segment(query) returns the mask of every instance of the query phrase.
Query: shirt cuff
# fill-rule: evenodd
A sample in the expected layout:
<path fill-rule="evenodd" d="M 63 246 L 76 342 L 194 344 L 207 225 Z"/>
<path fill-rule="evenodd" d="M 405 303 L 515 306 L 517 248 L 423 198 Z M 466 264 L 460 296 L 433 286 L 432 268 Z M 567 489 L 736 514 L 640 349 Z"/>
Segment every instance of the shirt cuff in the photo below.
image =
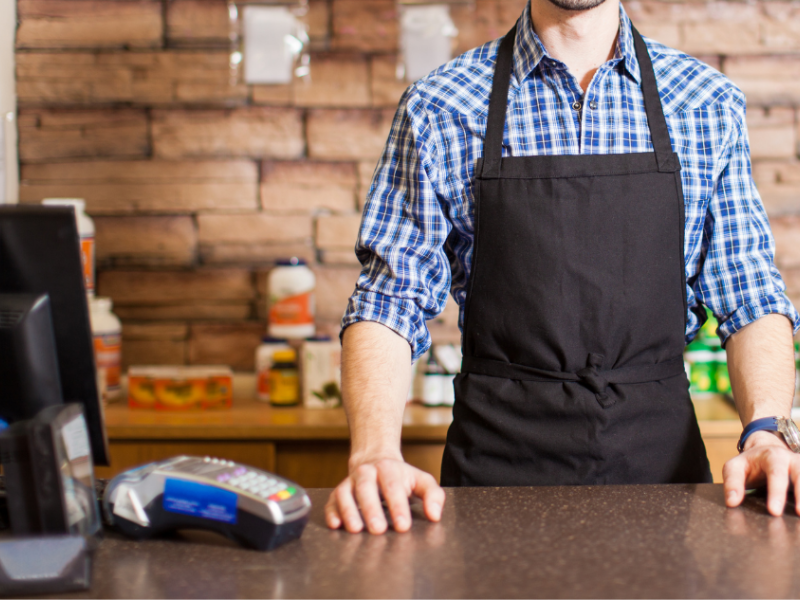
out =
<path fill-rule="evenodd" d="M 389 296 L 374 292 L 356 292 L 349 300 L 342 322 L 342 334 L 347 327 L 357 322 L 366 321 L 377 322 L 387 327 L 405 339 L 411 347 L 412 353 L 412 361 L 416 360 L 426 352 L 431 347 L 431 338 L 421 311 L 413 301 Z"/>
<path fill-rule="evenodd" d="M 770 295 L 763 296 L 741 307 L 731 314 L 725 321 L 720 323 L 718 331 L 723 345 L 727 342 L 728 338 L 745 326 L 769 314 L 781 314 L 787 317 L 792 322 L 793 334 L 797 334 L 800 324 L 800 317 L 792 303 L 784 293 L 778 292 Z"/>

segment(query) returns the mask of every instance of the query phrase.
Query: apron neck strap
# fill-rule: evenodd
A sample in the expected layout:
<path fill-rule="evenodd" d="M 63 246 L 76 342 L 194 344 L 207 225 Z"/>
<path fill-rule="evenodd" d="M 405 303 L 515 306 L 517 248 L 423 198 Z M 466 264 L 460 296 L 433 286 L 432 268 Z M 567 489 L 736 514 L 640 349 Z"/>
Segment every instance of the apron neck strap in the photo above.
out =
<path fill-rule="evenodd" d="M 506 118 L 511 73 L 513 65 L 514 44 L 517 27 L 516 23 L 501 42 L 496 61 L 491 94 L 483 152 L 481 178 L 499 178 L 501 170 L 503 136 Z M 636 28 L 632 26 L 632 32 L 641 76 L 643 99 L 655 155 L 660 172 L 673 172 L 677 169 L 676 157 L 672 149 L 670 138 L 664 115 L 651 60 L 643 39 Z"/>
<path fill-rule="evenodd" d="M 506 117 L 511 72 L 513 64 L 514 44 L 516 33 L 516 23 L 502 40 L 497 56 L 492 86 L 483 155 L 482 176 L 488 178 L 499 178 L 501 166 L 503 136 Z"/>

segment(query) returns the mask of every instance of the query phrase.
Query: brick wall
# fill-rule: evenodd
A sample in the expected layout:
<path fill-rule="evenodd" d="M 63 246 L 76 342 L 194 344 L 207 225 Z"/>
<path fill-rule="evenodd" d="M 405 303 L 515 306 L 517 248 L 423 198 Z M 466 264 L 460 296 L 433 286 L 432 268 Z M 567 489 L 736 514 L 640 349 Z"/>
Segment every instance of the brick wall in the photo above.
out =
<path fill-rule="evenodd" d="M 223 0 L 18 0 L 17 67 L 22 202 L 36 202 L 47 196 L 82 196 L 97 226 L 99 294 L 111 296 L 124 323 L 125 363 L 228 363 L 238 369 L 252 369 L 253 351 L 264 328 L 266 274 L 275 258 L 297 254 L 311 261 L 317 274 L 320 328 L 333 336 L 359 270 L 352 252 L 366 188 L 388 132 L 395 105 L 406 84 L 396 82 L 397 20 L 394 0 L 310 0 L 311 82 L 284 86 L 230 85 L 228 80 L 227 11 Z M 627 2 L 625 7 L 644 34 L 692 53 L 726 73 L 748 94 L 754 172 L 775 230 L 779 263 L 795 300 L 800 300 L 800 123 L 800 4 L 779 0 L 766 2 L 642 0 Z M 460 31 L 459 52 L 504 34 L 519 14 L 525 0 L 476 0 L 473 7 L 455 7 L 452 13 Z M 439 340 L 457 339 L 453 302 L 432 329 Z"/>

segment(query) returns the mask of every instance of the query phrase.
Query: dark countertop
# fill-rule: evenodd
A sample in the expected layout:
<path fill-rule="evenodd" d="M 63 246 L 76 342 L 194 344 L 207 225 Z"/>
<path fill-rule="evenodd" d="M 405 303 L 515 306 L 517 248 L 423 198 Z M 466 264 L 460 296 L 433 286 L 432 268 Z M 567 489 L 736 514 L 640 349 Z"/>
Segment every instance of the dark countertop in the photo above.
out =
<path fill-rule="evenodd" d="M 740 509 L 725 509 L 721 485 L 703 485 L 448 489 L 443 522 L 431 525 L 416 515 L 411 533 L 376 536 L 327 530 L 322 517 L 328 490 L 310 490 L 314 511 L 302 538 L 268 554 L 243 549 L 211 534 L 192 532 L 173 539 L 133 542 L 108 533 L 96 555 L 93 587 L 88 595 L 68 595 L 64 597 L 209 598 L 266 597 L 797 597 L 800 593 L 800 520 L 788 511 L 782 519 L 767 516 L 762 499 L 750 497 Z"/>

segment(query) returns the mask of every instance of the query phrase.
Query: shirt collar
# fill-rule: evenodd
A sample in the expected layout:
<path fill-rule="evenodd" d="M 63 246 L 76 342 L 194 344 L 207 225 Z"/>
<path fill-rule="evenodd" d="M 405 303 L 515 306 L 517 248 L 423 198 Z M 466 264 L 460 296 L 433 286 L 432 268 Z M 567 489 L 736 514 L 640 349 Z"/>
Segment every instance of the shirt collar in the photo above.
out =
<path fill-rule="evenodd" d="M 530 0 L 526 6 L 518 23 L 514 49 L 514 72 L 519 82 L 525 79 L 538 65 L 544 58 L 556 65 L 566 66 L 551 57 L 534 30 L 530 15 Z M 635 50 L 631 22 L 624 9 L 620 3 L 620 28 L 614 57 L 609 62 L 615 65 L 621 63 L 627 72 L 636 82 L 640 84 L 640 72 L 639 65 Z"/>

